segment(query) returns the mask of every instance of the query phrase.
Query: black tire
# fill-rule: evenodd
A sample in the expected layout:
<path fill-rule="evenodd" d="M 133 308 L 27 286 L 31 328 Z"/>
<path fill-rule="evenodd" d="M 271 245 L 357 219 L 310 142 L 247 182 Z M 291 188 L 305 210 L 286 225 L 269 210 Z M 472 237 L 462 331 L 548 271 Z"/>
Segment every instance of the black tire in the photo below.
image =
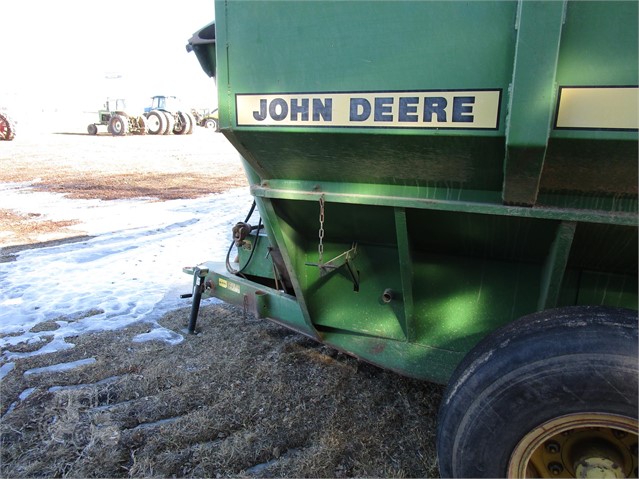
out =
<path fill-rule="evenodd" d="M 175 124 L 173 129 L 173 133 L 177 135 L 182 135 L 187 134 L 191 126 L 190 123 L 190 118 L 186 114 L 182 112 L 178 112 L 175 117 L 176 119 Z"/>
<path fill-rule="evenodd" d="M 166 117 L 163 112 L 157 110 L 153 110 L 147 114 L 148 133 L 152 135 L 162 135 L 166 130 L 167 126 L 167 122 Z"/>
<path fill-rule="evenodd" d="M 110 126 L 111 132 L 113 136 L 124 136 L 128 133 L 129 129 L 129 120 L 125 116 L 119 115 L 114 115 L 110 121 Z"/>
<path fill-rule="evenodd" d="M 163 134 L 168 135 L 172 134 L 176 123 L 174 116 L 170 113 L 163 111 L 162 113 L 164 114 L 167 122 L 167 126 Z"/>
<path fill-rule="evenodd" d="M 189 114 L 188 112 L 184 114 L 187 116 L 189 123 L 189 127 L 186 133 L 187 135 L 191 135 L 193 132 L 195 124 L 196 126 L 196 121 L 194 116 L 190 113 Z"/>
<path fill-rule="evenodd" d="M 89 124 L 87 127 L 87 131 L 89 135 L 97 135 L 98 131 L 97 125 L 93 124 Z"/>
<path fill-rule="evenodd" d="M 437 442 L 440 473 L 442 477 L 502 477 L 538 474 L 542 477 L 556 477 L 559 469 L 573 477 L 584 462 L 575 460 L 576 450 L 583 451 L 582 443 L 607 441 L 607 446 L 622 459 L 623 474 L 636 476 L 638 387 L 637 312 L 618 308 L 578 306 L 545 311 L 527 316 L 498 330 L 483 340 L 471 351 L 454 372 L 440 407 Z M 546 459 L 549 442 L 556 441 L 559 448 L 564 437 L 572 437 L 559 454 L 559 459 Z M 535 468 L 533 459 L 540 459 L 541 466 Z M 615 437 L 625 435 L 625 442 L 616 441 Z M 579 439 L 579 448 L 573 444 Z"/>
<path fill-rule="evenodd" d="M 204 126 L 209 129 L 217 130 L 217 124 L 216 120 L 210 118 L 206 120 L 205 119 Z"/>
<path fill-rule="evenodd" d="M 10 141 L 14 139 L 16 135 L 16 129 L 14 124 L 10 117 L 4 114 L 0 113 L 0 141 Z"/>

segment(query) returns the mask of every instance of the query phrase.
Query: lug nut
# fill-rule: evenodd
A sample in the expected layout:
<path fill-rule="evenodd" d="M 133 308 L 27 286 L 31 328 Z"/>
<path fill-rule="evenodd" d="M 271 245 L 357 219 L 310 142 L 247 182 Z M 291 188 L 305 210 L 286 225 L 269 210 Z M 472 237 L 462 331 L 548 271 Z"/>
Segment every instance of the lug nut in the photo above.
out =
<path fill-rule="evenodd" d="M 547 467 L 551 474 L 556 476 L 562 473 L 563 471 L 563 467 L 560 463 L 556 462 L 551 462 Z"/>
<path fill-rule="evenodd" d="M 548 441 L 545 445 L 546 451 L 551 454 L 555 454 L 559 452 L 560 450 L 560 444 L 555 441 Z"/>

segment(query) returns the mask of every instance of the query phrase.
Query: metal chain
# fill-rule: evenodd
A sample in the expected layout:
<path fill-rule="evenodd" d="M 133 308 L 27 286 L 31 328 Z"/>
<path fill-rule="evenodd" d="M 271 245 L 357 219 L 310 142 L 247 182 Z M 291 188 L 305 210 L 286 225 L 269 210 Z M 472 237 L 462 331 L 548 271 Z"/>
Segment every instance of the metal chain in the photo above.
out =
<path fill-rule="evenodd" d="M 324 232 L 324 197 L 325 196 L 321 195 L 319 201 L 320 208 L 319 221 L 320 225 L 319 230 L 319 238 L 318 251 L 319 255 L 318 262 L 321 266 L 323 263 L 323 256 L 324 248 L 323 244 Z"/>

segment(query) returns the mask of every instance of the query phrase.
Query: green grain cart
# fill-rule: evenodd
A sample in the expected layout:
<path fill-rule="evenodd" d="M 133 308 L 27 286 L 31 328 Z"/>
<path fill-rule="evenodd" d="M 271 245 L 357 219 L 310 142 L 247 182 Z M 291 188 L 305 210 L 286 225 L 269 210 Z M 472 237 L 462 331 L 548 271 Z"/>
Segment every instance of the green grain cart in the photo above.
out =
<path fill-rule="evenodd" d="M 638 2 L 600 1 L 487 1 L 477 2 L 387 1 L 216 1 L 216 20 L 188 41 L 206 73 L 217 79 L 220 129 L 241 155 L 261 219 L 240 221 L 233 231 L 239 261 L 206 262 L 184 270 L 193 276 L 194 292 L 190 327 L 193 332 L 200 298 L 213 296 L 233 303 L 361 359 L 404 375 L 449 385 L 441 405 L 437 445 L 441 475 L 455 477 L 637 477 L 637 312 Z"/>

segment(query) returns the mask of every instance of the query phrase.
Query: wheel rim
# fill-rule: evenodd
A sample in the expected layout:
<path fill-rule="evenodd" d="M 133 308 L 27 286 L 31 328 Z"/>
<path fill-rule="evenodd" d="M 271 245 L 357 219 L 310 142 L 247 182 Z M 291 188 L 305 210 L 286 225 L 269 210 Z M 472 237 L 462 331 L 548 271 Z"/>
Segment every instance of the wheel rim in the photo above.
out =
<path fill-rule="evenodd" d="M 117 134 L 121 133 L 123 129 L 123 126 L 121 121 L 120 120 L 116 120 L 113 125 L 113 131 Z"/>
<path fill-rule="evenodd" d="M 161 128 L 161 124 L 160 120 L 156 114 L 151 114 L 147 119 L 148 127 L 149 131 L 155 133 L 159 132 L 160 128 Z"/>
<path fill-rule="evenodd" d="M 517 445 L 510 459 L 507 477 L 637 477 L 637 420 L 627 417 L 602 413 L 581 413 L 562 416 L 551 420 L 530 431 Z"/>

